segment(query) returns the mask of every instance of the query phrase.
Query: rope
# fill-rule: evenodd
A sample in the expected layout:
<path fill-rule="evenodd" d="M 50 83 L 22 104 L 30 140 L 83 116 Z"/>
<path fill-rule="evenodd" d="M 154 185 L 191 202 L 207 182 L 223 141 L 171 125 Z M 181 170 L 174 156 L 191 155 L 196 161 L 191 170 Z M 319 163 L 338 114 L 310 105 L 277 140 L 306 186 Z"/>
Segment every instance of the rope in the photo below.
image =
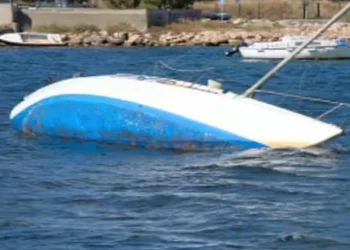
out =
<path fill-rule="evenodd" d="M 330 100 L 317 98 L 310 97 L 297 95 L 284 93 L 274 91 L 262 90 L 255 90 L 255 92 L 267 93 L 268 94 L 277 95 L 299 99 L 307 100 L 316 102 L 332 104 L 336 105 L 340 105 L 350 107 L 350 103 L 346 103 L 338 102 Z"/>
<path fill-rule="evenodd" d="M 321 119 L 327 115 L 331 113 L 340 107 L 344 105 L 341 103 L 338 104 L 338 105 L 329 110 L 325 112 L 316 118 L 320 120 Z"/>
<path fill-rule="evenodd" d="M 176 71 L 179 72 L 201 72 L 213 70 L 215 68 L 209 68 L 194 70 L 178 69 L 175 68 L 170 66 L 164 62 L 162 61 L 157 61 L 166 68 L 170 70 Z"/>

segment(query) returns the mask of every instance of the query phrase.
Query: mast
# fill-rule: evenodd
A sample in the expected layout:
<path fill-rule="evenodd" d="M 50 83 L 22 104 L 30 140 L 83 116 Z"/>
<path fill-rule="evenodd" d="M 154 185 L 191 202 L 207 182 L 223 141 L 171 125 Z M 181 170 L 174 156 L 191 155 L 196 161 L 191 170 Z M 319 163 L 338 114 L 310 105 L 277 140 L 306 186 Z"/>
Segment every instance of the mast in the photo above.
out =
<path fill-rule="evenodd" d="M 350 9 L 350 3 L 349 3 L 336 15 L 330 20 L 325 24 L 325 26 L 320 29 L 308 40 L 301 45 L 291 54 L 283 60 L 264 76 L 248 89 L 242 95 L 246 97 L 252 97 L 254 91 L 260 87 L 279 70 L 287 63 L 292 59 L 300 52 L 311 43 L 321 34 L 327 29 Z"/>

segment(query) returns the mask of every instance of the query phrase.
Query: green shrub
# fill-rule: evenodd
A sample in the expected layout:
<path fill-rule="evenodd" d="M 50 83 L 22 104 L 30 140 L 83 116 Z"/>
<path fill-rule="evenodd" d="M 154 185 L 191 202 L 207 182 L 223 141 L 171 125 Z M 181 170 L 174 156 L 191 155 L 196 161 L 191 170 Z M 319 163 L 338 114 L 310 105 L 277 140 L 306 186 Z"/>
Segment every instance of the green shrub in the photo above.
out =
<path fill-rule="evenodd" d="M 36 26 L 31 29 L 34 31 L 46 33 L 66 33 L 70 31 L 72 29 L 66 26 L 61 26 L 56 24 L 52 24 L 50 25 L 46 25 Z"/>
<path fill-rule="evenodd" d="M 98 32 L 100 29 L 96 26 L 93 25 L 79 24 L 72 27 L 65 26 L 61 25 L 53 24 L 48 25 L 34 26 L 31 30 L 38 32 L 49 33 L 66 33 L 70 32 L 77 33 L 82 33 L 86 31 L 93 32 Z M 30 29 L 28 28 L 24 29 L 26 30 Z"/>
<path fill-rule="evenodd" d="M 140 0 L 103 0 L 99 2 L 100 7 L 116 9 L 134 8 L 136 8 L 139 6 L 140 2 Z"/>
<path fill-rule="evenodd" d="M 96 26 L 95 25 L 79 24 L 72 27 L 72 32 L 75 33 L 82 33 L 86 31 L 93 32 L 97 32 L 101 30 Z"/>
<path fill-rule="evenodd" d="M 193 5 L 194 4 L 194 0 L 141 0 L 141 6 L 148 8 L 153 8 L 162 9 L 166 8 L 173 9 L 181 9 L 189 7 Z"/>
<path fill-rule="evenodd" d="M 104 29 L 109 33 L 107 34 L 112 35 L 117 32 L 137 32 L 137 29 L 136 29 L 130 25 L 125 23 L 121 23 L 117 24 L 109 25 Z"/>

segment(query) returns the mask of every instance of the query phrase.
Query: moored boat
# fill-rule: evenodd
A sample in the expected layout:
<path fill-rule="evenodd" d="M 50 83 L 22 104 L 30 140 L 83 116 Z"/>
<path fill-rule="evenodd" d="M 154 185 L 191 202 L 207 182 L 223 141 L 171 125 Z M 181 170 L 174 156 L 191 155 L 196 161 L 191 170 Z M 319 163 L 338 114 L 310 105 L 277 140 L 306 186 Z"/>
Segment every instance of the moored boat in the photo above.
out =
<path fill-rule="evenodd" d="M 20 32 L 18 33 L 6 33 L 2 35 L 0 35 L 0 41 L 6 44 L 16 46 L 62 46 L 66 45 L 66 43 L 62 41 L 62 40 L 59 34 L 44 33 L 28 32 Z"/>
<path fill-rule="evenodd" d="M 282 59 L 287 57 L 293 53 L 293 51 L 310 38 L 306 36 L 286 36 L 281 38 L 281 40 L 272 42 L 264 42 L 246 43 L 239 45 L 231 51 L 226 53 L 228 56 L 233 54 L 239 52 L 243 58 L 248 59 Z M 328 40 L 321 38 L 316 39 L 309 45 L 299 53 L 296 55 L 295 59 L 317 59 L 321 60 L 340 59 L 350 59 L 350 45 L 346 41 L 340 40 Z"/>

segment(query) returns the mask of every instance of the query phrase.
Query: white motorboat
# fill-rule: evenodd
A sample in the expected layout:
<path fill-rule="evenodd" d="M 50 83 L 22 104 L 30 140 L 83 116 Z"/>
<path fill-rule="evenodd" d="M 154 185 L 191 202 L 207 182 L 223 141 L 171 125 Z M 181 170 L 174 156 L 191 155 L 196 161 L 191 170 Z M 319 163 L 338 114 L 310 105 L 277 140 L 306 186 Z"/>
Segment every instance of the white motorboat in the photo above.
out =
<path fill-rule="evenodd" d="M 343 129 L 335 125 L 324 122 L 320 120 L 341 106 L 350 106 L 350 104 L 299 96 L 293 97 L 332 104 L 335 106 L 318 117 L 313 118 L 254 99 L 254 95 L 268 79 L 306 47 L 328 27 L 343 15 L 350 7 L 350 3 L 312 37 L 300 46 L 251 87 L 241 94 L 232 93 L 221 88 L 219 83 L 204 85 L 176 80 L 149 76 L 120 74 L 84 77 L 80 76 L 60 81 L 41 88 L 26 97 L 11 110 L 10 117 L 12 126 L 23 134 L 96 141 L 143 147 L 156 147 L 185 150 L 213 150 L 217 149 L 270 147 L 275 148 L 303 148 L 318 145 L 342 135 Z"/>
<path fill-rule="evenodd" d="M 6 33 L 2 35 L 0 35 L 0 41 L 4 43 L 9 45 L 20 46 L 62 46 L 66 45 L 66 43 L 62 41 L 62 40 L 59 34 L 44 33 L 26 32 L 21 32 L 17 33 Z"/>
<path fill-rule="evenodd" d="M 282 59 L 287 57 L 297 48 L 310 38 L 306 36 L 285 36 L 280 41 L 270 42 L 256 42 L 239 48 L 239 51 L 242 57 L 248 59 Z M 298 59 L 346 59 L 350 58 L 350 45 L 346 41 L 340 40 L 328 40 L 321 38 L 316 39 L 309 45 L 298 54 L 295 58 Z"/>

